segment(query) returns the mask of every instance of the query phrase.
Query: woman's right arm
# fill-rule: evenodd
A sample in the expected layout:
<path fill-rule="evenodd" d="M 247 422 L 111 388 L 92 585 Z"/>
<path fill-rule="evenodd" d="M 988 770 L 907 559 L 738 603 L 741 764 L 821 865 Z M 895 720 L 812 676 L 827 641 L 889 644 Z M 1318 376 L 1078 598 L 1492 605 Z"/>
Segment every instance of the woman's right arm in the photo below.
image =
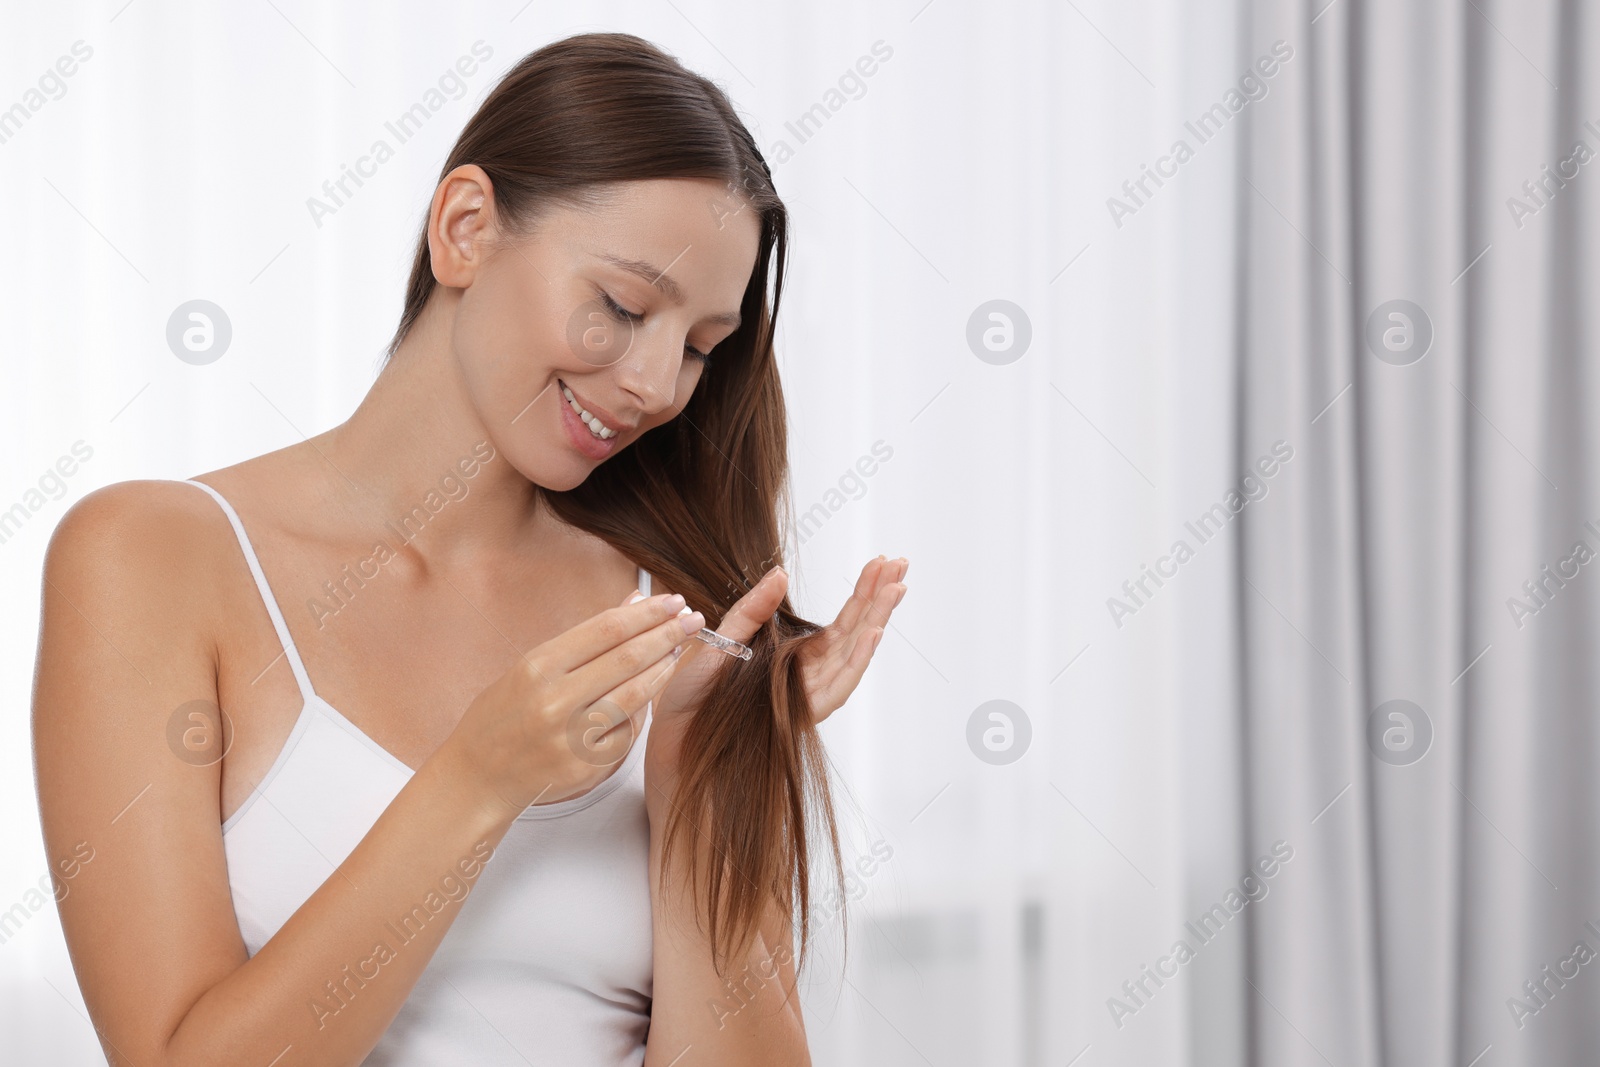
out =
<path fill-rule="evenodd" d="M 351 853 L 254 957 L 248 955 L 235 919 L 220 829 L 220 761 L 196 767 L 169 748 L 168 722 L 180 706 L 201 698 L 216 703 L 217 617 L 208 579 L 229 563 L 173 483 L 120 483 L 89 494 L 64 516 L 47 548 L 33 713 L 36 771 L 45 843 L 68 947 L 90 1015 L 110 1063 L 155 1067 L 195 1064 L 359 1064 L 389 1026 L 466 899 L 451 901 L 439 886 L 446 877 L 470 883 L 541 780 L 555 799 L 605 772 L 565 749 L 562 714 L 604 694 L 631 713 L 651 696 L 683 633 L 657 600 L 603 613 L 526 655 L 473 702 L 449 740 L 415 773 Z M 412 940 L 399 945 L 388 924 L 443 901 Z"/>

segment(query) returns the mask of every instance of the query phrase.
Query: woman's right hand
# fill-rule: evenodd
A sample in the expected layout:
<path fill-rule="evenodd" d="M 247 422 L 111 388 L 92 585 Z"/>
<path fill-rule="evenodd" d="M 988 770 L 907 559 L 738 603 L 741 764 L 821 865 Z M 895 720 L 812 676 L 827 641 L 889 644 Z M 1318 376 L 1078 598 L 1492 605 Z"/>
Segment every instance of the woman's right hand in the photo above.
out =
<path fill-rule="evenodd" d="M 534 803 L 552 803 L 579 795 L 603 781 L 624 758 L 641 729 L 645 706 L 671 681 L 684 642 L 705 624 L 702 613 L 681 614 L 685 600 L 678 594 L 642 598 L 636 589 L 625 604 L 602 612 L 527 652 L 516 664 L 474 699 L 440 751 L 459 761 L 465 780 L 482 789 L 486 801 L 512 817 Z"/>

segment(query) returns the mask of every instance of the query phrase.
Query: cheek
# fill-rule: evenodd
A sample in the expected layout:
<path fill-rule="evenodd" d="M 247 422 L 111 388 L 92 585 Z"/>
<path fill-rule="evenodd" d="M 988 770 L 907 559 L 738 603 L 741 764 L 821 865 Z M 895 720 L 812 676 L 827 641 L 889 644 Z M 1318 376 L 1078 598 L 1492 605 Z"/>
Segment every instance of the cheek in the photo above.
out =
<path fill-rule="evenodd" d="M 686 356 L 679 371 L 674 394 L 673 410 L 680 410 L 687 406 L 692 396 L 698 387 L 706 365 Z"/>
<path fill-rule="evenodd" d="M 474 380 L 484 375 L 507 358 L 507 350 L 512 346 L 498 301 L 475 285 L 462 293 L 452 328 L 451 342 L 453 352 L 468 377 Z"/>
<path fill-rule="evenodd" d="M 699 360 L 686 357 L 680 367 L 677 383 L 677 395 L 686 403 L 701 379 L 705 366 Z"/>
<path fill-rule="evenodd" d="M 494 291 L 495 285 L 470 287 L 463 293 L 452 330 L 451 346 L 464 375 L 481 401 L 499 398 L 520 408 L 528 398 L 517 399 L 528 384 L 541 380 L 550 365 L 560 361 L 559 351 L 553 347 L 561 344 L 560 322 L 552 322 L 552 314 L 543 297 Z"/>

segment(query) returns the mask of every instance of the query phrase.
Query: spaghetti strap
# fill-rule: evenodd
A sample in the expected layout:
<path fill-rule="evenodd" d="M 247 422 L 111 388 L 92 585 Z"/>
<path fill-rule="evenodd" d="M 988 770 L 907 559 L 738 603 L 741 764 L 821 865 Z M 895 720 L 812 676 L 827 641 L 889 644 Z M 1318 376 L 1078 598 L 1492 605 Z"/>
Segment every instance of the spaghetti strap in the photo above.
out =
<path fill-rule="evenodd" d="M 201 487 L 216 500 L 230 520 L 251 572 L 304 699 L 310 702 L 315 693 L 302 660 L 241 521 L 235 510 L 221 494 L 209 485 L 192 479 L 183 479 L 185 483 Z"/>
<path fill-rule="evenodd" d="M 651 595 L 651 574 L 641 566 L 636 565 L 638 576 L 637 588 L 647 597 Z"/>

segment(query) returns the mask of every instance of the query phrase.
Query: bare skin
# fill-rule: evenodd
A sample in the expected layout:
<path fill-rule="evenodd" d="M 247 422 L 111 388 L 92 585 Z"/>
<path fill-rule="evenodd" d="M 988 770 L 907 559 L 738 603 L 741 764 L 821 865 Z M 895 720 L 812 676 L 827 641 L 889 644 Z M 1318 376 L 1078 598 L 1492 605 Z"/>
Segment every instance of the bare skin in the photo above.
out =
<path fill-rule="evenodd" d="M 532 484 L 560 491 L 581 483 L 599 462 L 569 439 L 558 379 L 621 429 L 615 451 L 679 414 L 703 372 L 700 357 L 729 334 L 759 245 L 756 214 L 714 181 L 630 182 L 598 211 L 559 210 L 531 237 L 511 239 L 496 223 L 492 182 L 470 164 L 448 174 L 431 203 L 429 238 L 438 290 L 397 354 L 347 422 L 296 445 L 200 476 L 238 509 L 318 693 L 416 773 L 348 858 L 253 958 L 247 955 L 233 912 L 219 830 L 277 758 L 302 699 L 224 514 L 203 491 L 173 482 L 123 482 L 91 493 L 62 519 L 47 554 L 34 709 L 35 749 L 44 831 L 67 941 L 91 1016 L 111 1064 L 360 1063 L 389 1026 L 459 909 L 449 907 L 326 1027 L 307 1010 L 308 998 L 347 964 L 367 956 L 386 916 L 405 912 L 447 873 L 466 874 L 475 850 L 497 845 L 522 807 L 582 794 L 612 771 L 571 751 L 565 726 L 599 699 L 635 718 L 610 736 L 625 749 L 648 700 L 657 701 L 645 762 L 654 880 L 680 728 L 723 657 L 685 635 L 668 589 L 633 604 L 634 565 L 599 539 L 564 526 L 533 505 Z M 667 1064 L 693 1043 L 698 1064 L 809 1063 L 788 954 L 788 917 L 773 913 L 748 963 L 783 975 L 724 1027 L 705 1008 L 724 993 L 687 896 L 658 899 L 653 887 L 656 992 L 646 1064 Z M 905 560 L 872 560 L 805 672 L 819 719 L 837 709 L 855 687 L 904 588 Z M 201 767 L 174 756 L 167 728 L 177 709 L 199 699 L 222 706 L 234 731 L 225 756 Z M 382 525 L 414 510 L 453 473 L 456 487 L 410 542 L 340 606 L 323 587 L 397 537 Z M 570 345 L 573 316 L 602 293 L 644 318 L 599 357 Z M 734 638 L 751 635 L 784 595 L 782 571 L 761 582 L 718 626 Z M 607 253 L 653 264 L 682 289 L 683 303 L 604 259 Z M 478 467 L 469 478 L 459 464 L 477 449 Z M 73 866 L 86 842 L 95 859 Z"/>

